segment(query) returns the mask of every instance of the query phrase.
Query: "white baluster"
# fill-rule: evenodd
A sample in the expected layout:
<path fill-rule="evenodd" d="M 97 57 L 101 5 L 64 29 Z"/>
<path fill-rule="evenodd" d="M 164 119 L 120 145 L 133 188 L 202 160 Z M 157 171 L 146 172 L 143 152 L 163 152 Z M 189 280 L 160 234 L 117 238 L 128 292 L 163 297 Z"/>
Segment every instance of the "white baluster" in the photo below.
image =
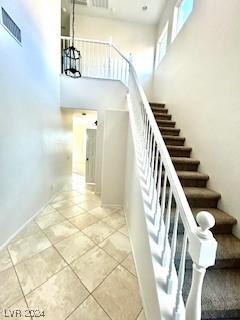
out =
<path fill-rule="evenodd" d="M 186 320 L 201 320 L 201 302 L 202 288 L 204 277 L 206 272 L 206 268 L 193 263 L 192 278 L 191 288 L 189 294 L 187 301 L 186 308 Z M 215 224 L 215 220 L 213 216 L 209 213 L 204 211 L 197 214 L 196 219 L 199 225 L 198 231 L 197 232 L 199 236 L 203 239 L 207 240 L 208 238 L 212 239 L 212 234 L 210 230 Z"/>
<path fill-rule="evenodd" d="M 181 257 L 178 275 L 178 287 L 176 297 L 176 302 L 174 310 L 174 318 L 175 320 L 179 320 L 182 319 L 183 312 L 182 293 L 183 286 L 185 274 L 185 266 L 187 247 L 187 235 L 185 231 L 184 234 L 182 248 Z M 193 320 L 195 319 L 190 319 Z"/>
<path fill-rule="evenodd" d="M 167 266 L 168 256 L 167 246 L 168 244 L 168 237 L 170 225 L 171 212 L 172 206 L 172 197 L 173 191 L 172 193 L 172 188 L 170 187 L 168 202 L 167 214 L 166 215 L 165 232 L 163 248 L 162 252 L 161 261 L 163 267 Z"/>
<path fill-rule="evenodd" d="M 151 167 L 152 152 L 153 138 L 154 140 L 153 131 L 151 131 L 151 137 L 149 146 L 148 155 L 148 159 L 147 174 L 147 183 L 149 186 L 151 175 L 150 177 Z"/>
<path fill-rule="evenodd" d="M 164 179 L 163 188 L 161 200 L 160 211 L 160 217 L 158 233 L 158 243 L 160 240 L 160 236 L 162 236 L 161 232 L 164 221 L 165 206 L 166 202 L 166 194 L 167 178 L 167 173 L 165 168 Z"/>
<path fill-rule="evenodd" d="M 157 143 L 156 145 L 156 157 L 155 161 L 154 176 L 154 187 L 156 193 L 157 191 L 157 179 L 158 169 L 159 157 L 159 153 Z"/>
<path fill-rule="evenodd" d="M 171 256 L 169 266 L 169 270 L 167 280 L 167 292 L 168 294 L 172 294 L 173 289 L 173 285 L 174 277 L 173 279 L 174 273 L 174 262 L 176 250 L 177 238 L 178 224 L 179 214 L 179 210 L 177 206 L 176 208 L 174 220 L 174 225 L 172 237 L 171 246 Z"/>
<path fill-rule="evenodd" d="M 148 155 L 148 148 L 150 143 L 151 133 L 151 129 L 149 121 L 148 123 L 147 138 L 146 149 L 144 157 L 144 171 L 148 170 L 147 169 Z"/>
<path fill-rule="evenodd" d="M 151 147 L 151 154 L 150 169 L 151 169 L 150 172 L 150 180 L 151 178 L 151 181 L 154 176 L 155 159 L 155 155 L 156 149 L 155 151 L 156 144 L 154 135 L 153 134 L 153 139 Z"/>
<path fill-rule="evenodd" d="M 112 52 L 112 38 L 110 38 L 109 50 L 108 55 L 108 76 L 111 80 L 111 68 Z"/>
<path fill-rule="evenodd" d="M 155 206 L 154 217 L 154 225 L 156 224 L 156 220 L 158 211 L 158 208 L 160 203 L 159 203 L 161 192 L 161 186 L 162 176 L 162 172 L 163 162 L 161 158 L 160 163 L 158 177 L 157 193 Z"/>
<path fill-rule="evenodd" d="M 143 136 L 144 140 L 144 144 L 147 138 L 147 134 L 148 124 L 148 119 L 146 111 L 145 110 L 144 123 L 144 128 L 145 126 L 144 131 L 144 138 Z"/>

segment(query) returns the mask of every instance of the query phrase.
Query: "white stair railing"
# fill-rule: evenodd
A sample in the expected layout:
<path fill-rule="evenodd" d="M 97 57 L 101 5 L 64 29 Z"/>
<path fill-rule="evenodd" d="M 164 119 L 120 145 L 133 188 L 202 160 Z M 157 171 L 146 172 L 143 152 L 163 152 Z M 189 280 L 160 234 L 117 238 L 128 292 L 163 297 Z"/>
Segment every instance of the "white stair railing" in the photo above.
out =
<path fill-rule="evenodd" d="M 207 212 L 199 212 L 196 218 L 198 225 L 195 220 L 163 139 L 133 65 L 112 43 L 85 39 L 75 39 L 75 46 L 82 52 L 82 75 L 88 77 L 119 80 L 129 87 L 128 102 L 131 125 L 133 133 L 139 168 L 143 173 L 148 193 L 148 198 L 152 200 L 150 208 L 153 224 L 156 230 L 159 259 L 161 266 L 166 272 L 166 285 L 164 289 L 167 295 L 174 297 L 171 314 L 173 320 L 201 320 L 201 299 L 203 280 L 207 268 L 215 264 L 217 243 L 209 229 L 213 227 L 215 223 L 213 216 Z M 186 262 L 187 258 L 192 260 L 192 274 L 191 287 L 186 298 L 182 296 L 184 283 Z M 70 38 L 62 37 L 62 49 L 69 45 Z"/>
<path fill-rule="evenodd" d="M 81 52 L 81 73 L 83 77 L 87 77 L 104 79 L 121 80 L 124 84 L 128 85 L 129 67 L 129 63 L 122 56 L 114 47 L 110 41 L 102 41 L 86 39 L 79 38 L 75 38 L 74 43 L 75 47 Z M 61 43 L 62 53 L 65 48 L 70 47 L 71 41 L 71 37 L 61 37 Z"/>

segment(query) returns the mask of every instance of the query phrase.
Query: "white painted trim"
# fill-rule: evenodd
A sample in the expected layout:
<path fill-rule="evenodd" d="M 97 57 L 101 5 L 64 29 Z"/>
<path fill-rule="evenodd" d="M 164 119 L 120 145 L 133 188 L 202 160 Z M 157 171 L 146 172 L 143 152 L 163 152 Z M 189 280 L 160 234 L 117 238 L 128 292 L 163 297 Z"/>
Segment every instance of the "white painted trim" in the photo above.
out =
<path fill-rule="evenodd" d="M 128 238 L 129 239 L 130 245 L 132 251 L 133 261 L 134 259 L 134 264 L 136 271 L 138 282 L 139 288 L 140 288 L 139 292 L 141 297 L 143 308 L 144 313 L 146 320 L 149 320 L 146 318 L 146 314 L 145 310 L 146 310 L 145 304 L 145 300 L 143 296 L 142 297 L 142 292 L 144 292 L 142 284 L 140 280 L 141 280 L 141 277 L 137 275 L 139 274 L 138 267 L 137 263 L 136 263 L 134 247 L 132 243 L 132 238 L 131 240 L 130 234 Z M 126 210 L 127 209 L 123 208 L 123 212 L 125 217 L 126 225 L 127 225 L 128 233 L 129 234 L 129 227 L 127 217 Z"/>
<path fill-rule="evenodd" d="M 123 206 L 120 204 L 111 204 L 101 203 L 101 206 L 105 208 L 116 208 L 123 209 Z"/>
<path fill-rule="evenodd" d="M 26 226 L 36 218 L 38 214 L 40 214 L 43 209 L 50 204 L 51 200 L 59 193 L 59 191 L 53 194 L 51 198 L 47 201 L 47 203 L 40 208 L 33 216 L 29 219 L 15 232 L 9 237 L 7 241 L 0 246 L 0 251 L 7 247 L 10 242 L 23 230 Z M 54 207 L 53 210 L 54 212 Z"/>

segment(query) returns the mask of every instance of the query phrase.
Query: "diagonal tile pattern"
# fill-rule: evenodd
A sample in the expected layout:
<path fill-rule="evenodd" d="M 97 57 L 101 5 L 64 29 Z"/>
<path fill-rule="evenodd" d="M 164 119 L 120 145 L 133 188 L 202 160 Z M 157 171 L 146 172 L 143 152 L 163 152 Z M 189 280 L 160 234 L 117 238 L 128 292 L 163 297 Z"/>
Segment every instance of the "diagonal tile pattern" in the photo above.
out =
<path fill-rule="evenodd" d="M 111 320 L 101 307 L 98 304 L 91 295 L 90 297 L 86 299 L 73 313 L 68 319 L 69 320 L 81 320 L 79 319 L 88 320 Z"/>
<path fill-rule="evenodd" d="M 72 181 L 65 186 L 39 213 L 11 242 L 8 247 L 0 251 L 0 319 L 5 319 L 3 312 L 19 309 L 25 312 L 29 309 L 42 311 L 45 315 L 44 319 L 51 320 L 78 320 L 140 320 L 144 319 L 135 268 L 128 236 L 128 232 L 123 211 L 119 208 L 105 208 L 101 207 L 99 196 L 95 194 L 93 186 L 86 186 L 82 178 L 74 175 Z M 11 319 L 18 319 L 18 315 L 12 314 Z"/>
<path fill-rule="evenodd" d="M 131 274 L 122 267 L 118 266 L 111 274 L 95 291 L 93 295 L 101 306 L 105 309 L 112 319 L 117 320 L 129 320 L 136 319 L 140 312 L 142 307 L 140 297 L 137 293 L 138 291 L 138 285 L 136 277 Z"/>

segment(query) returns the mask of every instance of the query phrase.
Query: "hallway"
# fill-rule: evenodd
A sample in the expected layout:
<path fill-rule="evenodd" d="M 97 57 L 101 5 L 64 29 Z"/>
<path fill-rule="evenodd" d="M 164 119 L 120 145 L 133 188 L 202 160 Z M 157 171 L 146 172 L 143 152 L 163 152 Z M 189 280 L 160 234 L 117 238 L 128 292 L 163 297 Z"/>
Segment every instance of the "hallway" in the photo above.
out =
<path fill-rule="evenodd" d="M 0 305 L 6 307 L 1 312 L 0 318 L 4 319 L 12 313 L 12 319 L 20 319 L 15 310 L 20 310 L 23 318 L 29 316 L 27 309 L 31 310 L 32 319 L 38 317 L 50 320 L 59 320 L 63 319 L 76 320 L 143 320 L 144 318 L 133 259 L 125 219 L 121 208 L 105 209 L 100 207 L 100 199 L 94 192 L 92 186 L 87 187 L 81 177 L 74 175 L 72 181 L 57 195 L 53 199 L 23 231 L 12 240 L 7 249 L 0 251 L 0 281 L 1 285 L 0 298 Z"/>

